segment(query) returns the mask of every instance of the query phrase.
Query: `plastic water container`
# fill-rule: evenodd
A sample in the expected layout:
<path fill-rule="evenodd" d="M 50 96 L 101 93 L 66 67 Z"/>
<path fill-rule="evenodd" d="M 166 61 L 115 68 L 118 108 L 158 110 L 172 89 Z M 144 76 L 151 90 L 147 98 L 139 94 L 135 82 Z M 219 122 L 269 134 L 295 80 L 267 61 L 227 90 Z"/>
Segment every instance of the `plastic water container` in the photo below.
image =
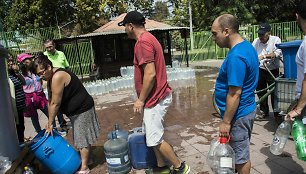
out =
<path fill-rule="evenodd" d="M 79 153 L 64 139 L 62 137 L 57 131 L 53 131 L 53 136 L 50 135 L 48 136 L 45 135 L 45 130 L 42 130 L 35 136 L 31 145 L 30 146 L 31 152 L 32 150 L 34 154 L 37 159 L 43 164 L 50 169 L 51 172 L 55 174 L 70 174 L 75 173 L 78 169 L 81 163 L 81 161 Z"/>
<path fill-rule="evenodd" d="M 112 132 L 116 132 L 117 138 L 122 138 L 126 140 L 127 142 L 128 140 L 128 132 L 120 128 L 119 124 L 117 122 L 114 127 L 115 128 L 114 131 L 110 132 L 109 134 L 108 132 L 108 140 L 111 139 L 112 139 Z"/>
<path fill-rule="evenodd" d="M 302 40 L 295 40 L 297 41 L 286 42 L 278 44 L 276 44 L 276 47 L 280 48 L 282 51 L 284 59 L 284 77 L 287 78 L 292 79 L 296 79 L 297 77 L 297 66 L 295 61 L 296 55 L 297 52 L 302 42 Z"/>
<path fill-rule="evenodd" d="M 210 149 L 207 155 L 207 159 L 206 159 L 209 166 L 212 170 L 212 171 L 216 171 L 217 167 L 217 163 L 214 160 L 214 152 L 216 147 L 220 144 L 218 139 L 216 138 L 212 140 L 210 145 Z"/>
<path fill-rule="evenodd" d="M 128 142 L 129 146 L 129 150 L 131 162 L 133 168 L 138 169 L 144 169 L 153 168 L 157 166 L 157 163 L 155 154 L 152 148 L 147 146 L 146 144 L 146 140 L 145 135 L 142 131 L 142 128 L 140 127 L 133 129 L 133 133 L 129 135 Z"/>
<path fill-rule="evenodd" d="M 291 124 L 287 121 L 283 121 L 278 127 L 273 138 L 272 143 L 270 147 L 270 152 L 275 155 L 279 155 L 282 154 L 283 151 L 289 136 L 291 131 Z"/>
<path fill-rule="evenodd" d="M 229 141 L 226 137 L 220 137 L 219 142 L 221 143 L 219 144 L 218 144 L 214 151 L 214 162 L 216 165 L 216 169 L 215 173 L 222 174 L 234 174 L 235 172 L 235 154 L 233 150 L 229 144 L 226 143 Z"/>
<path fill-rule="evenodd" d="M 303 124 L 302 120 L 301 120 L 298 118 L 297 117 L 293 123 L 292 128 L 292 134 L 295 144 L 296 151 L 297 155 L 300 160 L 306 161 L 306 125 Z"/>
<path fill-rule="evenodd" d="M 131 169 L 132 167 L 129 159 L 128 150 L 128 144 L 126 140 L 121 138 L 117 138 L 116 132 L 113 131 L 112 134 L 112 139 L 108 140 L 104 145 L 104 150 L 109 174 L 124 174 L 128 173 Z"/>

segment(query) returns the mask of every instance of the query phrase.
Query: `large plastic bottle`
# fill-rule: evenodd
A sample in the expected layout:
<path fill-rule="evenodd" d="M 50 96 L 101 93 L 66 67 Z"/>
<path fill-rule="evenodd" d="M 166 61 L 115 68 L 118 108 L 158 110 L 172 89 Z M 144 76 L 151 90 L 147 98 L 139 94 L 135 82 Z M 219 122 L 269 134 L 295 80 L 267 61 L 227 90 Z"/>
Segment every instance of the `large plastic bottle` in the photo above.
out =
<path fill-rule="evenodd" d="M 12 166 L 11 162 L 8 157 L 6 157 L 0 156 L 0 173 L 4 173 L 11 168 L 11 164 Z"/>
<path fill-rule="evenodd" d="M 207 159 L 206 159 L 209 166 L 212 170 L 212 171 L 216 171 L 217 163 L 214 162 L 214 151 L 216 147 L 220 144 L 218 139 L 216 138 L 212 140 L 210 145 L 210 149 L 207 155 Z"/>
<path fill-rule="evenodd" d="M 132 167 L 129 159 L 128 150 L 128 143 L 125 139 L 119 138 L 117 138 L 116 134 L 113 130 L 112 135 L 112 139 L 108 140 L 104 145 L 104 151 L 106 159 L 109 174 L 128 174 Z"/>
<path fill-rule="evenodd" d="M 226 137 L 220 137 L 220 144 L 218 145 L 217 146 L 214 151 L 214 162 L 216 165 L 216 169 L 214 172 L 218 174 L 234 174 L 235 172 L 235 154 L 233 150 L 230 145 L 227 144 L 228 140 Z"/>
<path fill-rule="evenodd" d="M 294 139 L 296 150 L 296 151 L 298 158 L 304 161 L 306 161 L 306 127 L 302 122 L 300 119 L 296 118 L 293 124 L 292 129 L 292 135 Z"/>
<path fill-rule="evenodd" d="M 282 154 L 283 151 L 286 143 L 290 134 L 291 128 L 291 124 L 287 121 L 283 121 L 278 127 L 273 138 L 272 143 L 270 147 L 270 152 L 275 155 L 279 155 Z"/>
<path fill-rule="evenodd" d="M 127 142 L 128 140 L 128 132 L 120 128 L 119 124 L 117 122 L 114 127 L 114 131 L 110 132 L 108 135 L 108 139 L 112 139 L 112 132 L 116 132 L 117 138 L 122 138 L 126 140 Z"/>

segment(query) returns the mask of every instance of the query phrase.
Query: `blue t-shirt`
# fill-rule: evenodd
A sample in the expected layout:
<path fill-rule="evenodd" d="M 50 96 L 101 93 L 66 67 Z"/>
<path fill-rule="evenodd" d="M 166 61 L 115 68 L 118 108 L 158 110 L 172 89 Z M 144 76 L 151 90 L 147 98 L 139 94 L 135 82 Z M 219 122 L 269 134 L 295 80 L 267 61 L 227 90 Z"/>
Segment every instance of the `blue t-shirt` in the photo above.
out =
<path fill-rule="evenodd" d="M 240 102 L 237 110 L 232 120 L 237 120 L 237 119 L 247 115 L 255 110 L 256 106 L 255 97 L 255 90 L 257 85 L 259 73 L 259 65 L 258 56 L 254 48 L 248 41 L 244 40 L 244 41 L 236 45 L 230 50 L 221 67 L 216 81 L 215 90 L 216 103 L 220 110 L 222 118 L 224 117 L 224 113 L 226 108 L 226 98 L 229 90 L 229 86 L 240 87 L 242 88 L 242 93 L 240 98 Z"/>

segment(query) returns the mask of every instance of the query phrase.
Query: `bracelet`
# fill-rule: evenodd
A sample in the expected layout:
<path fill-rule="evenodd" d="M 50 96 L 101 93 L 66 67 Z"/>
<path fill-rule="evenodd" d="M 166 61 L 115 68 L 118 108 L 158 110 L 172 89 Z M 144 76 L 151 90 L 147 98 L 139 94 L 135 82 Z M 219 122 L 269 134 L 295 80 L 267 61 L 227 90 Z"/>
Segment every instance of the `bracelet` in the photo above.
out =
<path fill-rule="evenodd" d="M 298 115 L 302 114 L 300 113 L 298 113 L 295 109 L 293 111 Z"/>

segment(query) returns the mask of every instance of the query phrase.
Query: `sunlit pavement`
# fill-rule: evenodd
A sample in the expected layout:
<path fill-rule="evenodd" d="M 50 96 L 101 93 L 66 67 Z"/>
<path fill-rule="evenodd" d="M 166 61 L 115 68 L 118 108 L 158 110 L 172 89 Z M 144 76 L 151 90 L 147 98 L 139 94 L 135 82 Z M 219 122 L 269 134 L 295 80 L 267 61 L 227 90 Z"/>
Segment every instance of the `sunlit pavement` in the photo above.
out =
<path fill-rule="evenodd" d="M 219 67 L 223 61 L 216 60 L 213 61 L 191 62 L 191 67 L 200 68 L 197 66 L 208 66 L 207 68 L 201 69 L 197 69 L 197 77 L 195 81 L 182 81 L 170 83 L 173 88 L 173 102 L 169 110 L 165 120 L 165 138 L 173 147 L 178 156 L 182 161 L 186 161 L 191 167 L 191 173 L 197 174 L 212 173 L 206 162 L 206 156 L 209 149 L 210 141 L 217 136 L 218 126 L 220 120 L 213 107 L 211 97 L 214 83 L 218 69 L 208 67 Z M 115 123 L 119 123 L 122 128 L 126 130 L 131 130 L 132 128 L 141 126 L 142 116 L 134 114 L 132 108 L 135 97 L 132 89 L 127 89 L 99 96 L 94 96 L 97 113 L 102 127 L 102 135 L 93 147 L 93 155 L 92 153 L 93 164 L 90 165 L 91 173 L 96 174 L 107 173 L 107 169 L 103 149 L 103 145 L 106 140 L 107 133 L 111 131 Z M 298 159 L 295 152 L 295 146 L 293 140 L 289 139 L 287 143 L 283 154 L 279 156 L 275 156 L 269 152 L 269 147 L 272 141 L 273 135 L 278 125 L 271 116 L 267 120 L 259 121 L 255 121 L 251 142 L 251 148 L 252 174 L 267 174 L 271 173 L 280 174 L 285 174 L 290 173 L 299 174 L 306 173 L 306 162 Z M 26 121 L 26 137 L 35 136 L 32 126 L 31 121 Z M 40 116 L 42 128 L 46 122 L 46 116 Z M 145 173 L 145 170 L 133 170 L 129 173 Z M 71 130 L 67 137 L 68 142 L 72 142 Z"/>

